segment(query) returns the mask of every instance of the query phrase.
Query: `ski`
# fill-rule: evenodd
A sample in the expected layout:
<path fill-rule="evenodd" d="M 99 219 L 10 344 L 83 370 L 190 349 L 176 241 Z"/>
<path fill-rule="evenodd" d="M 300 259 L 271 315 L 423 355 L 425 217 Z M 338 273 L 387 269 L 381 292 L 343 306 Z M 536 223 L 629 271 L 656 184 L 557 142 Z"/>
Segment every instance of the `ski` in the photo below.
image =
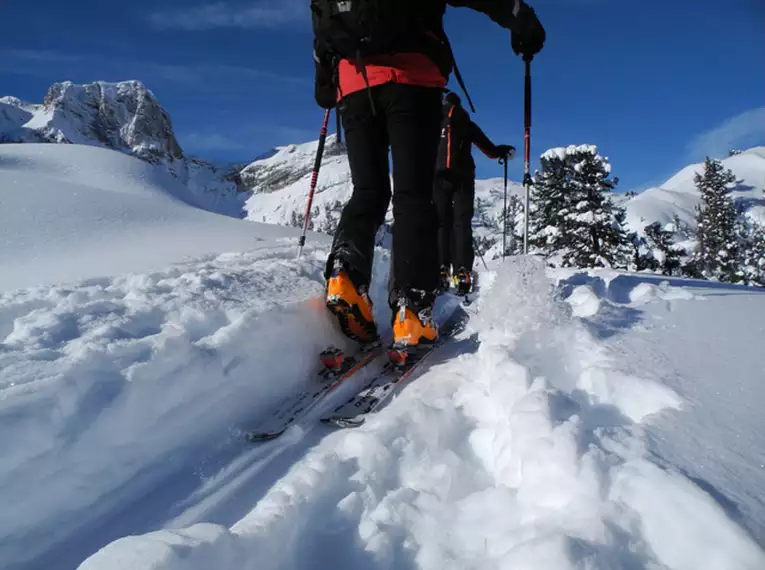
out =
<path fill-rule="evenodd" d="M 398 387 L 414 373 L 418 368 L 437 348 L 464 328 L 467 318 L 465 311 L 458 307 L 454 311 L 440 331 L 438 339 L 434 344 L 423 348 L 419 351 L 408 355 L 406 361 L 402 364 L 398 364 L 391 360 L 386 363 L 380 373 L 368 383 L 366 387 L 321 419 L 323 423 L 341 428 L 358 427 L 364 423 L 368 414 L 377 412 L 393 395 Z"/>
<path fill-rule="evenodd" d="M 282 400 L 268 418 L 255 429 L 244 434 L 245 439 L 251 442 L 261 442 L 275 439 L 281 435 L 298 420 L 303 417 L 321 401 L 354 374 L 376 359 L 382 352 L 382 343 L 378 343 L 368 346 L 351 355 L 345 355 L 337 349 L 328 349 L 321 353 L 322 369 L 318 372 L 317 379 L 303 391 L 295 395 L 291 395 Z"/>

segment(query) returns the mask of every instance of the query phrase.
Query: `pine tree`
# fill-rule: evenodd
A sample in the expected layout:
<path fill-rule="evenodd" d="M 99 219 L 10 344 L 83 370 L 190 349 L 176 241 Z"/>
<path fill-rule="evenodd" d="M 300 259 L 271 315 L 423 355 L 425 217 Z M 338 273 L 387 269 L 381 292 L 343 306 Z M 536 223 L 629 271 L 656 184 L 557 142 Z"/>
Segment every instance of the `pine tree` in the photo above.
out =
<path fill-rule="evenodd" d="M 626 218 L 625 209 L 614 206 L 610 194 L 616 185 L 616 181 L 610 179 L 611 167 L 607 159 L 598 154 L 595 146 L 583 145 L 568 152 L 567 164 L 569 169 L 570 183 L 565 197 L 567 206 L 564 217 L 565 234 L 568 242 L 567 249 L 562 256 L 564 266 L 589 267 L 605 266 L 616 267 L 627 267 L 630 250 L 628 237 L 624 229 Z"/>
<path fill-rule="evenodd" d="M 739 282 L 741 278 L 739 263 L 740 251 L 736 228 L 736 210 L 728 187 L 737 180 L 730 170 L 725 170 L 721 162 L 707 157 L 704 164 L 704 174 L 696 174 L 694 181 L 701 194 L 701 205 L 697 207 L 697 237 L 698 243 L 692 263 L 704 277 L 729 282 Z"/>
<path fill-rule="evenodd" d="M 536 172 L 531 191 L 530 200 L 529 237 L 530 245 L 537 252 L 548 257 L 563 249 L 565 243 L 564 226 L 564 219 L 566 203 L 565 195 L 568 188 L 569 176 L 565 158 L 549 151 L 541 156 L 541 170 Z"/>
<path fill-rule="evenodd" d="M 741 270 L 742 280 L 744 284 L 760 287 L 765 287 L 765 226 L 752 221 L 747 216 L 741 215 L 737 228 L 741 241 L 740 249 L 741 251 Z"/>
<path fill-rule="evenodd" d="M 685 249 L 675 245 L 673 241 L 673 233 L 662 228 L 660 222 L 656 222 L 644 228 L 646 236 L 647 243 L 652 251 L 652 256 L 656 262 L 653 270 L 660 269 L 662 274 L 670 276 L 682 266 L 681 258 L 687 254 Z"/>
<path fill-rule="evenodd" d="M 563 266 L 587 267 L 605 266 L 627 267 L 630 257 L 630 241 L 624 229 L 626 214 L 623 208 L 615 207 L 609 195 L 619 180 L 610 178 L 611 167 L 607 159 L 598 154 L 595 145 L 583 145 L 551 150 L 541 156 L 542 169 L 535 176 L 530 228 L 531 242 L 538 252 L 548 257 L 557 257 Z"/>

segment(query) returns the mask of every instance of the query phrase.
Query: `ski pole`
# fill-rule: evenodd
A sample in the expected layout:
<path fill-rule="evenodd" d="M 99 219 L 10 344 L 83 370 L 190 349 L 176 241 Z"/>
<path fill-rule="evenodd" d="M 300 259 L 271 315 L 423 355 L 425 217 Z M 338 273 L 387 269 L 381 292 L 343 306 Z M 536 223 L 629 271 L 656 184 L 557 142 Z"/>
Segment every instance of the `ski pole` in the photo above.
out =
<path fill-rule="evenodd" d="M 488 270 L 488 267 L 486 263 L 483 255 L 478 247 L 478 245 L 475 239 L 475 237 L 473 237 L 473 244 L 474 250 L 479 256 L 485 269 Z"/>
<path fill-rule="evenodd" d="M 308 229 L 310 218 L 312 204 L 318 180 L 319 172 L 326 140 L 328 126 L 331 110 L 327 108 L 324 118 L 320 134 L 313 172 L 305 215 L 302 233 L 299 242 L 298 259 L 302 256 L 302 252 L 306 242 L 306 236 Z"/>
<path fill-rule="evenodd" d="M 524 220 L 524 254 L 528 256 L 529 248 L 529 231 L 530 187 L 532 182 L 530 174 L 530 163 L 531 115 L 531 77 L 530 64 L 533 56 L 524 56 L 525 68 L 525 84 L 524 97 L 525 103 L 524 107 L 525 151 L 524 177 L 525 195 Z"/>

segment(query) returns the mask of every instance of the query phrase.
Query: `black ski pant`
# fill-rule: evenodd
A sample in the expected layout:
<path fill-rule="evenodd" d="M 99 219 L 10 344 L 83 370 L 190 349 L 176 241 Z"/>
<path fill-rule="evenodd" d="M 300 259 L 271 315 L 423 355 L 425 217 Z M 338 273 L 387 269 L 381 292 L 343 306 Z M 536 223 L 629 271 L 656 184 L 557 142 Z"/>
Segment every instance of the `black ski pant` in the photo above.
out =
<path fill-rule="evenodd" d="M 463 267 L 472 272 L 474 258 L 472 220 L 474 213 L 475 185 L 473 176 L 455 178 L 438 176 L 435 181 L 434 188 L 434 200 L 436 205 L 438 217 L 438 242 L 439 262 L 440 266 L 453 267 L 454 274 Z"/>
<path fill-rule="evenodd" d="M 370 284 L 376 234 L 383 222 L 392 196 L 393 202 L 392 259 L 389 302 L 393 304 L 400 293 L 416 302 L 430 303 L 438 286 L 437 235 L 437 219 L 432 197 L 434 169 L 439 142 L 441 115 L 441 89 L 435 88 L 389 83 L 351 94 L 341 100 L 339 106 L 345 134 L 354 192 L 341 215 L 327 267 L 329 273 L 336 256 L 344 262 L 355 285 L 359 287 Z M 393 169 L 393 191 L 391 191 L 388 151 L 390 147 Z M 374 101 L 374 114 L 369 98 Z"/>

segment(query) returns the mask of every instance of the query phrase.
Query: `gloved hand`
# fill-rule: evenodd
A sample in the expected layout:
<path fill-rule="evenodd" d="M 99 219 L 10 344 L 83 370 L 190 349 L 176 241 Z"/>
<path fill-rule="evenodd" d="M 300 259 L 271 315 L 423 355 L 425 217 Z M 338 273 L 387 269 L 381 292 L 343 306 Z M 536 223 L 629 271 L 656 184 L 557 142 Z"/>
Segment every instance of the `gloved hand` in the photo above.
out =
<path fill-rule="evenodd" d="M 500 158 L 508 160 L 512 160 L 514 158 L 516 151 L 515 147 L 508 145 L 497 145 L 497 149 L 500 155 Z"/>
<path fill-rule="evenodd" d="M 530 61 L 543 47 L 546 37 L 546 33 L 535 12 L 531 7 L 520 1 L 512 30 L 512 48 L 517 55 L 523 55 L 524 60 Z"/>
<path fill-rule="evenodd" d="M 318 105 L 324 109 L 331 109 L 336 106 L 338 93 L 333 68 L 319 59 L 314 52 L 315 68 L 315 99 Z"/>

